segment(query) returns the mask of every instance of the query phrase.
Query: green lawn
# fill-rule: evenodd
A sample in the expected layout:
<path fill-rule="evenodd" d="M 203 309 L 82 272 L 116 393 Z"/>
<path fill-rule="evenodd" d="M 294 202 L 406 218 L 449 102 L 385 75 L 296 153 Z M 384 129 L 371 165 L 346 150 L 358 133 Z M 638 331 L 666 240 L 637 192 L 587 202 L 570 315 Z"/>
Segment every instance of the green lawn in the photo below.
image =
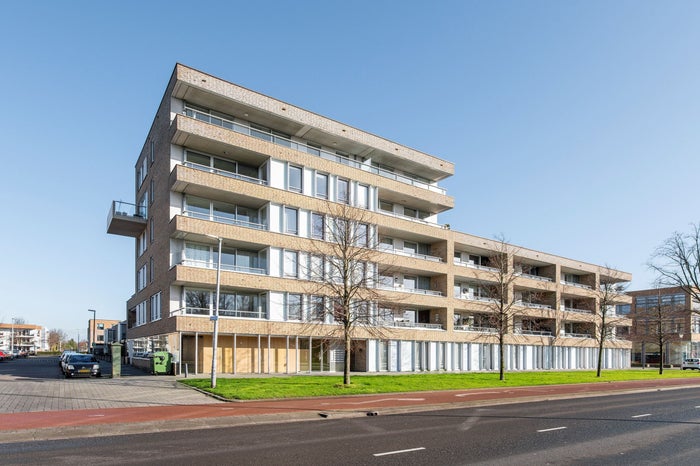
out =
<path fill-rule="evenodd" d="M 181 383 L 207 391 L 228 399 L 243 400 L 324 396 L 351 395 L 440 390 L 562 384 L 591 383 L 630 380 L 639 380 L 700 377 L 695 371 L 665 370 L 663 375 L 659 375 L 657 368 L 626 370 L 605 370 L 600 378 L 595 377 L 595 371 L 531 372 L 520 372 L 506 373 L 506 381 L 498 381 L 498 373 L 443 373 L 435 374 L 427 373 L 404 375 L 354 375 L 350 378 L 352 383 L 349 387 L 342 386 L 342 376 L 312 376 L 302 375 L 256 378 L 217 378 L 217 389 L 210 389 L 210 379 L 182 379 Z"/>

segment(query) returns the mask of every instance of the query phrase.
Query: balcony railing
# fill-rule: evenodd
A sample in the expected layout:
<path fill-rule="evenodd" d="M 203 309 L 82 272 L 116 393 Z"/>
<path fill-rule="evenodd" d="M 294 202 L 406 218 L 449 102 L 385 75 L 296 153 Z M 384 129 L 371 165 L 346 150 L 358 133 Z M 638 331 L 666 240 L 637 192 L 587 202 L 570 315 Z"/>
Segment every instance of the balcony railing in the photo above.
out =
<path fill-rule="evenodd" d="M 268 185 L 267 181 L 261 179 L 238 174 L 223 170 L 218 169 L 195 163 L 187 161 L 183 163 L 184 166 L 202 171 L 216 174 L 235 179 L 244 181 L 255 184 L 264 185 Z"/>
<path fill-rule="evenodd" d="M 266 275 L 266 270 L 262 268 L 249 267 L 236 265 L 222 264 L 220 270 L 227 271 Z M 209 261 L 188 259 L 183 259 L 179 265 L 216 270 L 218 265 Z"/>
<path fill-rule="evenodd" d="M 210 214 L 204 214 L 196 211 L 184 210 L 182 215 L 194 218 L 222 223 L 249 228 L 260 230 L 266 230 L 269 228 L 265 224 L 235 219 L 228 217 L 219 216 Z"/>
<path fill-rule="evenodd" d="M 489 297 L 484 296 L 472 295 L 468 294 L 464 295 L 465 294 L 455 295 L 456 298 L 471 301 L 475 301 L 488 303 L 492 303 L 497 301 L 497 299 Z"/>
<path fill-rule="evenodd" d="M 415 222 L 433 226 L 437 224 L 434 222 L 430 222 L 426 220 L 416 217 L 409 216 L 393 212 L 393 211 L 384 210 L 380 208 L 378 211 L 379 213 L 397 218 Z"/>
<path fill-rule="evenodd" d="M 590 314 L 594 312 L 590 310 L 576 308 L 570 307 L 561 306 L 562 311 L 579 313 Z"/>
<path fill-rule="evenodd" d="M 527 330 L 523 329 L 516 329 L 515 332 L 517 334 L 527 335 L 540 336 L 552 336 L 552 332 L 550 331 Z"/>
<path fill-rule="evenodd" d="M 383 244 L 379 244 L 376 248 L 382 251 L 393 254 L 411 257 L 436 262 L 444 262 L 442 258 L 434 256 L 407 251 L 405 250 L 395 249 L 389 246 Z"/>
<path fill-rule="evenodd" d="M 480 327 L 468 325 L 454 325 L 454 329 L 458 331 L 462 331 L 482 333 L 497 333 L 498 329 L 491 327 Z"/>
<path fill-rule="evenodd" d="M 565 331 L 564 335 L 565 337 L 578 338 L 593 338 L 590 334 L 576 333 L 566 333 Z"/>
<path fill-rule="evenodd" d="M 267 319 L 266 311 L 256 311 L 236 310 L 220 309 L 218 314 L 222 317 L 248 318 L 261 319 Z M 185 307 L 183 308 L 177 309 L 170 312 L 170 316 L 198 316 L 207 317 L 214 314 L 214 310 L 207 308 Z"/>
<path fill-rule="evenodd" d="M 429 329 L 442 330 L 443 328 L 441 324 L 421 323 L 417 322 L 403 321 L 385 321 L 384 325 L 392 327 L 407 328 L 416 328 Z"/>
<path fill-rule="evenodd" d="M 574 282 L 563 280 L 560 281 L 561 284 L 580 288 L 587 289 L 592 289 L 592 287 L 591 286 L 575 282 Z"/>
<path fill-rule="evenodd" d="M 394 291 L 411 293 L 428 295 L 439 296 L 443 296 L 442 292 L 433 290 L 422 289 L 418 288 L 406 288 L 400 285 L 396 286 L 380 284 L 376 286 L 381 289 L 389 290 Z"/>
<path fill-rule="evenodd" d="M 497 268 L 487 266 L 476 264 L 472 262 L 468 262 L 462 261 L 456 258 L 454 258 L 454 264 L 457 265 L 475 269 L 488 271 L 491 272 L 499 272 L 499 269 Z"/>
<path fill-rule="evenodd" d="M 547 282 L 551 282 L 553 281 L 551 278 L 547 277 L 541 276 L 525 273 L 516 273 L 516 275 L 535 280 Z"/>
<path fill-rule="evenodd" d="M 145 229 L 147 224 L 147 209 L 143 206 L 139 206 L 134 204 L 121 201 L 113 201 L 108 215 L 107 224 L 107 233 L 124 236 L 137 237 L 141 235 Z"/>
<path fill-rule="evenodd" d="M 294 149 L 332 161 L 370 172 L 389 179 L 442 194 L 447 194 L 445 189 L 405 174 L 399 174 L 367 164 L 302 143 L 294 141 L 284 137 L 258 130 L 246 124 L 235 122 L 187 107 L 183 112 L 187 116 L 232 130 L 236 132 L 268 141 L 278 145 Z"/>
<path fill-rule="evenodd" d="M 517 305 L 529 308 L 535 309 L 539 309 L 548 310 L 552 309 L 552 306 L 543 304 L 535 303 L 531 303 L 519 301 L 516 302 Z"/>

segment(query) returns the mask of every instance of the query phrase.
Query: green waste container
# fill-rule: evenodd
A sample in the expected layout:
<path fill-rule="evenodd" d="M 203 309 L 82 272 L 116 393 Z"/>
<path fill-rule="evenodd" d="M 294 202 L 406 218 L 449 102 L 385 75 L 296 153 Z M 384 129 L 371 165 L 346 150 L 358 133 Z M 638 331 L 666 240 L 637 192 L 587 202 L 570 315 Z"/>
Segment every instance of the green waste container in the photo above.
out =
<path fill-rule="evenodd" d="M 152 370 L 153 374 L 170 374 L 171 370 L 172 356 L 169 352 L 153 352 L 152 355 Z"/>

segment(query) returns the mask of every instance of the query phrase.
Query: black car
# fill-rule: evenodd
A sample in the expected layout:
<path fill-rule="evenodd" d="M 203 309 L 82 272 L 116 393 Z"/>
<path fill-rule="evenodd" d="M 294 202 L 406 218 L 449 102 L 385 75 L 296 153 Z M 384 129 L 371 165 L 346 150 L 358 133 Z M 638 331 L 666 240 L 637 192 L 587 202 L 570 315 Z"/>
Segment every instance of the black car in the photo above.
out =
<path fill-rule="evenodd" d="M 68 355 L 63 365 L 63 370 L 65 378 L 74 377 L 101 377 L 101 371 L 99 363 L 93 355 L 87 354 L 73 354 Z"/>

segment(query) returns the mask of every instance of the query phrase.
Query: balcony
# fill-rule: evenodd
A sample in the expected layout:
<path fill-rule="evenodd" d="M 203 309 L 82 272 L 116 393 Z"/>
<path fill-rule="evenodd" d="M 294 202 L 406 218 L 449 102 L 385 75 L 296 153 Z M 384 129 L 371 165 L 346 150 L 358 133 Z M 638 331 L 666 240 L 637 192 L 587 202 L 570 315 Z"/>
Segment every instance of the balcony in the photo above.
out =
<path fill-rule="evenodd" d="M 263 319 L 267 319 L 266 311 L 262 310 L 256 311 L 219 309 L 219 316 L 224 317 L 242 318 Z M 185 316 L 204 317 L 208 317 L 214 314 L 213 309 L 205 308 L 186 307 L 171 311 L 169 316 Z"/>
<path fill-rule="evenodd" d="M 587 314 L 593 314 L 593 311 L 589 310 L 576 308 L 570 307 L 561 306 L 561 310 L 567 312 L 571 312 Z"/>
<path fill-rule="evenodd" d="M 266 270 L 262 268 L 240 266 L 236 265 L 221 264 L 221 270 L 224 271 L 236 272 L 253 274 L 266 275 Z M 183 259 L 178 265 L 201 268 L 216 270 L 217 268 L 217 264 L 210 261 L 187 259 Z"/>
<path fill-rule="evenodd" d="M 378 250 L 392 254 L 400 255 L 415 258 L 436 262 L 444 262 L 441 257 L 432 256 L 394 248 L 390 246 L 386 245 L 380 243 L 377 247 Z"/>
<path fill-rule="evenodd" d="M 430 329 L 435 330 L 443 330 L 442 324 L 437 324 L 414 322 L 402 320 L 396 320 L 394 321 L 384 321 L 383 324 L 384 326 L 400 328 Z"/>
<path fill-rule="evenodd" d="M 427 295 L 436 296 L 443 296 L 442 292 L 427 289 L 413 288 L 407 288 L 400 285 L 396 285 L 378 284 L 377 288 L 386 290 L 402 292 L 410 293 Z"/>
<path fill-rule="evenodd" d="M 332 153 L 323 150 L 304 143 L 293 141 L 285 137 L 255 129 L 248 125 L 233 121 L 188 107 L 186 107 L 183 112 L 186 116 L 215 125 L 243 134 L 296 150 L 338 163 L 349 166 L 409 185 L 446 195 L 446 189 L 426 182 L 410 175 L 395 173 Z"/>
<path fill-rule="evenodd" d="M 260 230 L 267 230 L 268 228 L 266 224 L 241 220 L 229 217 L 220 216 L 189 210 L 184 210 L 183 215 L 185 216 L 202 220 L 214 221 L 215 222 L 238 226 Z"/>
<path fill-rule="evenodd" d="M 108 217 L 107 228 L 107 233 L 117 235 L 137 238 L 143 233 L 147 225 L 147 219 L 145 213 L 145 209 L 137 205 L 120 201 L 113 201 L 111 207 Z"/>
<path fill-rule="evenodd" d="M 516 273 L 515 275 L 526 278 L 545 282 L 550 282 L 554 281 L 551 278 L 547 277 L 541 276 L 525 273 Z"/>
<path fill-rule="evenodd" d="M 577 338 L 581 338 L 590 339 L 594 337 L 589 334 L 577 333 L 564 333 L 563 335 L 564 337 Z"/>
<path fill-rule="evenodd" d="M 457 265 L 469 268 L 477 269 L 478 270 L 482 270 L 494 273 L 498 273 L 499 269 L 497 268 L 476 264 L 470 261 L 468 262 L 462 261 L 454 257 L 454 264 Z"/>
<path fill-rule="evenodd" d="M 469 325 L 455 325 L 453 330 L 459 331 L 463 331 L 479 333 L 492 333 L 494 334 L 498 332 L 497 328 L 491 327 L 480 327 Z"/>
<path fill-rule="evenodd" d="M 261 179 L 239 174 L 195 163 L 186 161 L 181 164 L 184 166 L 202 171 L 219 175 L 255 184 L 266 186 L 269 185 L 267 181 Z"/>
<path fill-rule="evenodd" d="M 518 301 L 514 304 L 520 306 L 532 309 L 551 310 L 552 306 L 544 304 L 534 303 L 528 302 Z"/>
<path fill-rule="evenodd" d="M 552 331 L 540 330 L 515 329 L 515 334 L 523 335 L 536 336 L 542 336 L 551 337 L 552 335 Z"/>
<path fill-rule="evenodd" d="M 585 289 L 592 289 L 592 287 L 588 285 L 583 284 L 576 282 L 562 280 L 559 282 L 563 285 L 571 286 L 580 288 Z"/>

